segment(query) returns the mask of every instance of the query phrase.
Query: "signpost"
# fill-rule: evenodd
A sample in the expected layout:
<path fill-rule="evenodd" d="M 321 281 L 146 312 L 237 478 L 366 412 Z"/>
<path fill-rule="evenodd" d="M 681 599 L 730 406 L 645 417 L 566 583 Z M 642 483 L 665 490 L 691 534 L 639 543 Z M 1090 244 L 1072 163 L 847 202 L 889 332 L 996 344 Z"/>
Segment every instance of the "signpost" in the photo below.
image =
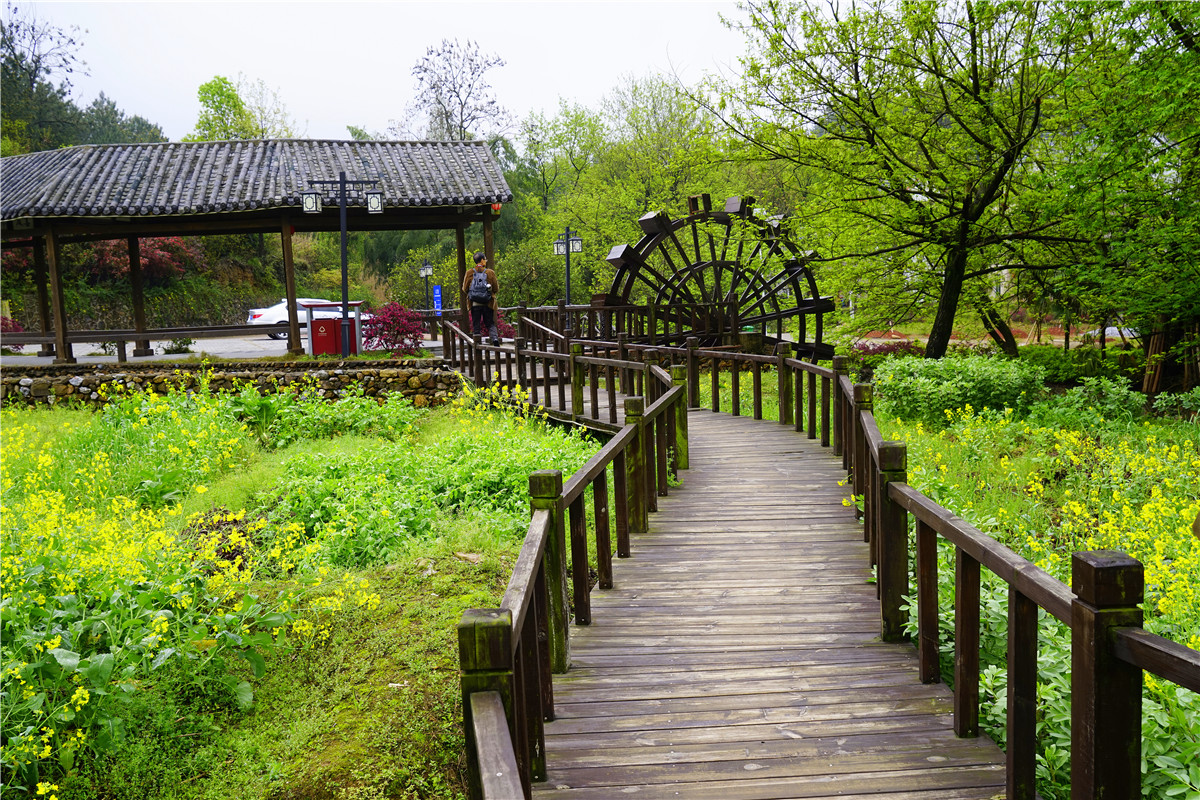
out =
<path fill-rule="evenodd" d="M 433 288 L 433 306 L 436 311 L 438 316 L 441 316 L 442 306 L 442 285 L 435 285 Z"/>

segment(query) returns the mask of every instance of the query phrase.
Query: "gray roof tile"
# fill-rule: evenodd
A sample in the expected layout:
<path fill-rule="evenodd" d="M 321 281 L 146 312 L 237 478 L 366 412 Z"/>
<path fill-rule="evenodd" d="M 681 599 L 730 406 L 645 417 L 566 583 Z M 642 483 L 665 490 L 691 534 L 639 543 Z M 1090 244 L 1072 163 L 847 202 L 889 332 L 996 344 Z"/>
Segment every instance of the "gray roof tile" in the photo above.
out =
<path fill-rule="evenodd" d="M 309 179 L 335 180 L 343 169 L 351 180 L 379 179 L 386 207 L 471 205 L 510 201 L 513 195 L 484 142 L 413 142 L 302 140 L 249 140 L 217 142 L 86 145 L 0 159 L 0 217 L 6 220 L 27 217 L 69 217 L 206 214 L 297 205 Z"/>

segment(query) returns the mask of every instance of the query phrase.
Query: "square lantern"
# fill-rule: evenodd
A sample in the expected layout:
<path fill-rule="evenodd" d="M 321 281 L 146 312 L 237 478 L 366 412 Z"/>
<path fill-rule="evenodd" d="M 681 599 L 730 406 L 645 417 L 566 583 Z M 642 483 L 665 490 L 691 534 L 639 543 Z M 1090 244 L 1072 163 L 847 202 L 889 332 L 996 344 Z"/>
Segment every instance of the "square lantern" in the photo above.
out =
<path fill-rule="evenodd" d="M 370 190 L 366 192 L 367 209 L 368 213 L 378 214 L 383 212 L 383 193 L 379 190 Z"/>
<path fill-rule="evenodd" d="M 320 192 L 315 190 L 309 190 L 301 193 L 303 211 L 307 213 L 320 213 L 322 210 L 322 200 Z"/>
<path fill-rule="evenodd" d="M 577 236 L 572 236 L 569 240 L 570 251 L 576 253 L 582 252 L 582 239 Z"/>
<path fill-rule="evenodd" d="M 567 254 L 567 242 L 560 237 L 553 242 L 554 254 L 560 256 Z"/>

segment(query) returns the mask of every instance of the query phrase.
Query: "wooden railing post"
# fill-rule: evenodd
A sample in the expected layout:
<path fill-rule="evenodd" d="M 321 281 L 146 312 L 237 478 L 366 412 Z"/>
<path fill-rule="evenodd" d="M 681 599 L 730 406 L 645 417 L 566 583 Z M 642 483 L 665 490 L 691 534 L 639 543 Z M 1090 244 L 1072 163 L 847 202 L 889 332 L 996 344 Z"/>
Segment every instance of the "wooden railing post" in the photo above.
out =
<path fill-rule="evenodd" d="M 586 380 L 586 366 L 577 360 L 583 356 L 583 343 L 571 343 L 570 348 L 568 372 L 570 376 L 571 386 L 572 414 L 573 419 L 578 420 L 584 418 L 584 391 Z"/>
<path fill-rule="evenodd" d="M 514 351 L 516 366 L 518 386 L 527 389 L 532 379 L 526 375 L 527 368 L 524 350 L 526 341 L 523 337 L 517 336 L 514 340 Z"/>
<path fill-rule="evenodd" d="M 625 450 L 627 475 L 626 486 L 628 509 L 628 523 L 630 532 L 643 533 L 648 530 L 648 503 L 645 473 L 645 447 L 644 440 L 647 435 L 642 419 L 644 410 L 644 397 L 626 397 L 625 402 L 625 424 L 636 426 L 637 432 Z"/>
<path fill-rule="evenodd" d="M 565 531 L 561 499 L 562 491 L 562 473 L 558 470 L 544 470 L 532 473 L 529 478 L 531 509 L 545 509 L 551 513 L 550 533 L 546 544 L 544 568 L 548 598 L 548 631 L 551 668 L 554 673 L 565 673 L 570 665 L 568 631 L 568 591 L 565 554 L 566 550 Z"/>
<path fill-rule="evenodd" d="M 791 357 L 792 351 L 790 343 L 786 342 L 781 342 L 776 345 L 777 369 L 778 403 L 779 407 L 778 422 L 782 425 L 791 425 L 794 421 L 793 416 L 794 412 L 792 390 L 793 392 L 793 383 L 790 368 L 786 365 L 786 360 Z"/>
<path fill-rule="evenodd" d="M 699 342 L 698 337 L 687 337 L 685 341 L 686 348 L 687 388 L 687 407 L 694 408 L 699 408 L 699 386 L 700 360 L 697 354 Z"/>
<path fill-rule="evenodd" d="M 676 407 L 674 439 L 675 465 L 677 469 L 689 469 L 688 415 L 686 403 L 678 403 Z M 686 383 L 688 373 L 686 365 L 673 365 L 671 369 L 672 381 L 673 386 L 680 386 Z"/>
<path fill-rule="evenodd" d="M 877 489 L 876 517 L 878 528 L 878 559 L 877 578 L 879 586 L 881 606 L 881 639 L 887 643 L 905 640 L 904 630 L 908 615 L 902 606 L 909 588 L 908 523 L 906 510 L 888 496 L 888 483 L 907 483 L 906 446 L 904 442 L 884 441 L 879 445 L 879 471 L 875 482 Z"/>
<path fill-rule="evenodd" d="M 474 800 L 481 800 L 483 796 L 482 779 L 478 769 L 478 745 L 474 737 L 474 722 L 470 695 L 475 692 L 494 691 L 500 695 L 513 741 L 517 742 L 514 675 L 513 671 L 512 622 L 511 612 L 506 609 L 467 609 L 463 613 L 458 629 L 461 686 L 467 751 L 469 796 Z M 522 784 L 529 779 L 522 776 Z"/>
<path fill-rule="evenodd" d="M 480 334 L 472 334 L 472 340 L 473 344 L 471 356 L 472 366 L 472 374 L 476 387 L 481 387 L 485 385 L 484 376 L 484 362 L 482 350 L 482 340 Z"/>
<path fill-rule="evenodd" d="M 1141 627 L 1144 577 L 1141 563 L 1124 553 L 1115 551 L 1075 552 L 1072 565 L 1072 589 L 1076 596 L 1072 604 L 1071 800 L 1134 800 L 1140 796 L 1142 670 L 1117 658 L 1114 648 L 1115 629 L 1122 627 Z"/>
<path fill-rule="evenodd" d="M 868 482 L 868 473 L 869 450 L 864 432 L 861 427 L 861 415 L 863 411 L 873 411 L 873 387 L 869 384 L 854 384 L 853 389 L 853 404 L 849 424 L 853 431 L 853 443 L 854 449 L 851 456 L 851 468 L 853 479 L 854 494 L 861 497 L 865 495 Z M 871 527 L 870 528 L 869 508 L 864 502 L 864 510 L 861 514 L 866 515 L 864 527 L 864 540 L 870 541 Z M 875 563 L 876 555 L 872 546 L 872 563 Z"/>
<path fill-rule="evenodd" d="M 833 375 L 832 401 L 834 408 L 834 424 L 833 451 L 835 455 L 843 455 L 844 440 L 843 421 L 843 399 L 841 393 L 841 382 L 840 378 L 845 372 L 845 356 L 834 356 L 832 369 Z"/>

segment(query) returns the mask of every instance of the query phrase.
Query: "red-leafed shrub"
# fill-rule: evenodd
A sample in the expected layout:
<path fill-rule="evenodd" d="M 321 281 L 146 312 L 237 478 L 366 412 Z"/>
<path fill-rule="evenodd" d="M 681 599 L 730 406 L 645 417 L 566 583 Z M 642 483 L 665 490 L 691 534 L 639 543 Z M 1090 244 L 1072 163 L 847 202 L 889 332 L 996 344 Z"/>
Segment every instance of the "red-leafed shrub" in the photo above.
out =
<path fill-rule="evenodd" d="M 906 356 L 922 358 L 926 352 L 924 346 L 921 342 L 906 340 L 894 340 L 896 341 L 876 342 L 859 341 L 843 354 L 847 356 L 847 368 L 851 374 L 858 376 L 858 380 L 869 381 L 875 367 L 890 357 Z"/>
<path fill-rule="evenodd" d="M 19 333 L 24 331 L 23 327 L 15 320 L 8 317 L 0 316 L 0 333 Z M 5 346 L 10 350 L 14 352 L 20 352 L 24 345 L 16 344 L 6 344 Z"/>
<path fill-rule="evenodd" d="M 516 331 L 515 327 L 504 320 L 502 311 L 498 311 L 494 314 L 498 332 L 501 338 L 506 338 L 511 339 L 516 337 Z"/>
<path fill-rule="evenodd" d="M 199 252 L 195 244 L 181 237 L 140 238 L 139 251 L 143 275 L 148 283 L 164 283 L 183 274 L 186 267 L 198 260 Z M 129 255 L 127 240 L 108 240 L 95 243 L 92 248 L 91 257 L 85 261 L 84 269 L 97 279 L 125 278 L 129 273 Z"/>
<path fill-rule="evenodd" d="M 418 312 L 393 302 L 374 311 L 371 318 L 363 321 L 362 326 L 364 350 L 388 350 L 406 354 L 414 354 L 421 348 L 423 337 L 423 326 Z"/>

